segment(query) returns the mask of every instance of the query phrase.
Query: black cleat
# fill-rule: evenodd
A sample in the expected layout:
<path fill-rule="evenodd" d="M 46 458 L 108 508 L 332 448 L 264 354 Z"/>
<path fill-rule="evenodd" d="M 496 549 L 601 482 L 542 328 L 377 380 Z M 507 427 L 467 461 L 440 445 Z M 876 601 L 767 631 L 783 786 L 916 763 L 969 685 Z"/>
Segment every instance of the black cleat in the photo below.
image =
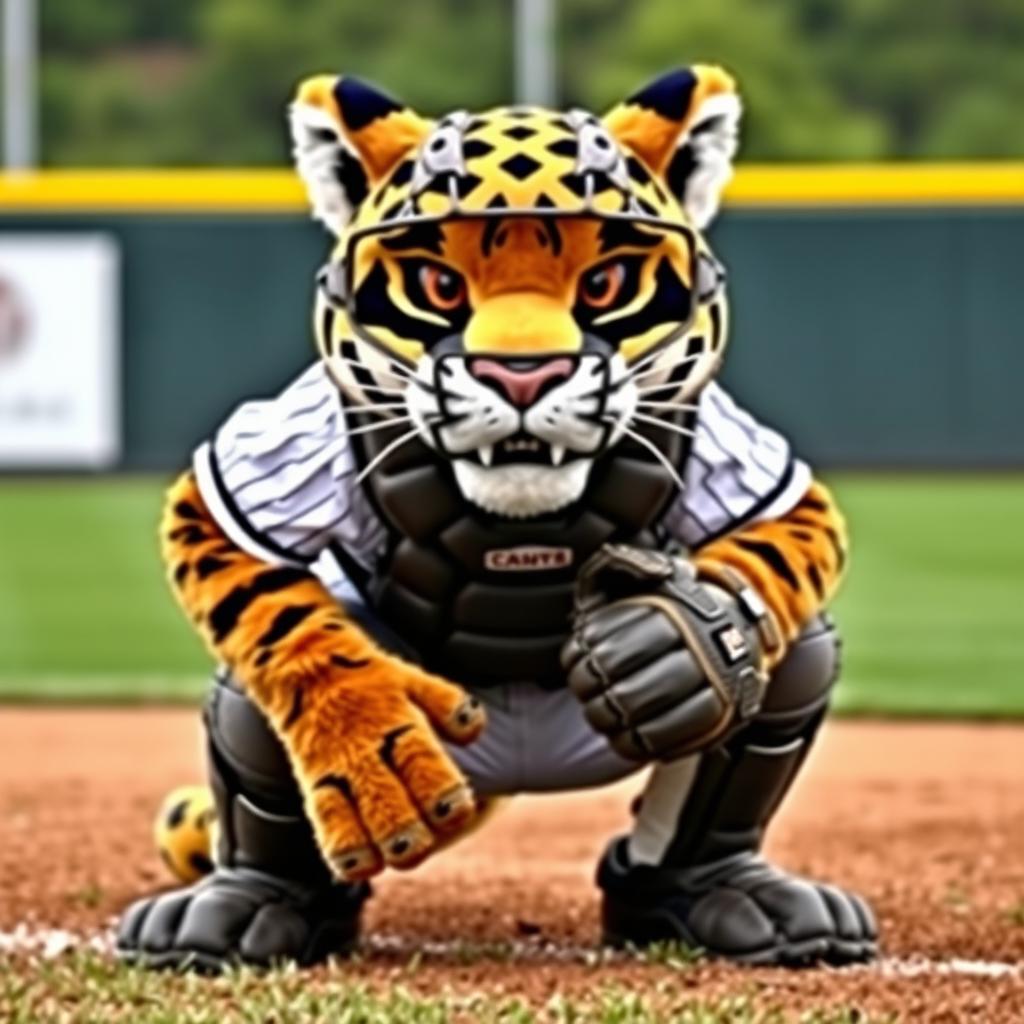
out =
<path fill-rule="evenodd" d="M 709 956 L 752 965 L 808 966 L 818 963 L 838 965 L 870 961 L 877 956 L 877 929 L 873 913 L 861 897 L 830 885 L 809 881 L 787 873 L 766 862 L 758 853 L 743 852 L 706 865 L 673 869 L 629 864 L 626 840 L 613 841 L 599 866 L 598 883 L 604 893 L 602 918 L 604 942 L 615 947 L 634 946 L 640 948 L 662 941 L 680 942 Z"/>
<path fill-rule="evenodd" d="M 369 894 L 369 885 L 363 884 L 311 888 L 252 869 L 219 867 L 208 877 L 193 886 L 163 893 L 135 902 L 123 913 L 115 947 L 119 959 L 153 968 L 176 968 L 212 973 L 234 965 L 268 966 L 291 961 L 303 966 L 319 963 L 331 955 L 350 952 L 357 941 L 362 906 Z"/>

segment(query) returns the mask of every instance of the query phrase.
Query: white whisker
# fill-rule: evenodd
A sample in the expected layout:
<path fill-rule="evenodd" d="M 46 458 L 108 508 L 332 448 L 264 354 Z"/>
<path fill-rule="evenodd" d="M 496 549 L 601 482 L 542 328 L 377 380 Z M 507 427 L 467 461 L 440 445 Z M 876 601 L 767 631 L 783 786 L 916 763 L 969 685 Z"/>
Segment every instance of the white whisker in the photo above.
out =
<path fill-rule="evenodd" d="M 648 394 L 663 393 L 673 391 L 677 391 L 684 387 L 687 382 L 666 382 L 658 385 L 647 385 L 636 389 L 636 393 L 641 396 Z"/>
<path fill-rule="evenodd" d="M 376 369 L 368 363 L 343 356 L 336 355 L 332 357 L 336 361 L 358 369 L 361 369 L 371 374 L 376 373 L 386 374 L 398 380 L 404 380 L 409 384 L 413 384 L 427 391 L 435 391 L 434 386 L 424 381 L 406 367 L 385 357 L 387 361 L 387 369 L 382 371 Z M 369 386 L 359 384 L 368 390 Z M 399 389 L 394 393 L 402 393 Z"/>
<path fill-rule="evenodd" d="M 384 460 L 396 450 L 419 435 L 419 428 L 414 428 L 390 443 L 375 456 L 359 474 L 355 483 L 360 483 Z"/>
<path fill-rule="evenodd" d="M 655 444 L 641 434 L 626 426 L 622 428 L 625 434 L 649 450 L 658 460 L 669 473 L 680 490 L 685 490 L 685 485 L 678 472 L 669 459 Z"/>
<path fill-rule="evenodd" d="M 697 361 L 703 357 L 704 353 L 695 353 L 682 359 L 662 366 L 654 366 L 634 375 L 630 379 L 635 381 L 662 373 L 667 373 L 677 368 Z"/>
<path fill-rule="evenodd" d="M 405 396 L 408 389 L 389 388 L 377 385 L 365 385 L 356 383 L 363 392 L 375 392 L 386 395 L 395 396 Z"/>
<path fill-rule="evenodd" d="M 645 367 L 656 361 L 665 354 L 666 349 L 660 348 L 642 357 L 634 364 L 627 366 L 627 377 L 633 377 Z"/>
<path fill-rule="evenodd" d="M 657 417 L 646 415 L 642 413 L 634 413 L 633 418 L 634 419 L 686 437 L 692 437 L 696 436 L 695 431 L 678 425 L 673 423 L 669 423 Z"/>
<path fill-rule="evenodd" d="M 370 433 L 412 422 L 412 417 L 408 415 L 395 417 L 350 429 L 346 428 L 346 436 L 351 436 Z"/>
<path fill-rule="evenodd" d="M 351 416 L 375 414 L 383 410 L 408 409 L 407 403 L 403 402 L 371 402 L 363 405 L 343 407 L 340 412 L 344 416 Z"/>
<path fill-rule="evenodd" d="M 696 411 L 700 408 L 698 404 L 690 403 L 680 403 L 645 400 L 641 399 L 636 403 L 637 407 L 655 409 L 659 408 L 661 409 L 685 411 Z"/>

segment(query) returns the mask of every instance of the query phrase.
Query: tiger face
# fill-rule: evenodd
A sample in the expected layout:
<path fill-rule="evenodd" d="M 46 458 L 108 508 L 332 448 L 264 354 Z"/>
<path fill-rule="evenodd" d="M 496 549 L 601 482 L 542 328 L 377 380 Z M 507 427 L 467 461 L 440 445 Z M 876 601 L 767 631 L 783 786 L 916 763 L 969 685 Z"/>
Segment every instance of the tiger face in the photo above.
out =
<path fill-rule="evenodd" d="M 464 497 L 490 513 L 526 518 L 558 510 L 581 497 L 596 458 L 630 436 L 659 456 L 658 445 L 636 431 L 641 423 L 682 431 L 675 418 L 719 368 L 727 337 L 723 273 L 700 232 L 717 210 L 719 193 L 730 175 L 740 109 L 731 78 L 717 68 L 701 66 L 668 74 L 600 118 L 586 112 L 505 107 L 481 113 L 455 112 L 433 124 L 356 79 L 318 77 L 303 83 L 291 111 L 296 160 L 316 214 L 336 233 L 338 244 L 319 278 L 316 321 L 318 347 L 361 432 L 386 431 L 395 439 L 377 454 L 382 460 L 405 441 L 418 438 L 449 462 Z"/>

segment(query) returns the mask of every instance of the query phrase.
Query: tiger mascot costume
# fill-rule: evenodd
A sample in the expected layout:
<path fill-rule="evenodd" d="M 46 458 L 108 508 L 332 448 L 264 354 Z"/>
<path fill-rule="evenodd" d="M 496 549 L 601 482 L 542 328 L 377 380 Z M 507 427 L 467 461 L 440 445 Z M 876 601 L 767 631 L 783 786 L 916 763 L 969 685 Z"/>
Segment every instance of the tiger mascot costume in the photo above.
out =
<path fill-rule="evenodd" d="M 120 956 L 158 966 L 318 961 L 355 943 L 369 879 L 387 867 L 410 869 L 469 829 L 494 796 L 596 786 L 650 768 L 631 834 L 611 840 L 597 871 L 605 941 L 619 946 L 677 939 L 712 955 L 757 964 L 866 961 L 877 951 L 873 914 L 858 895 L 791 875 L 761 857 L 762 835 L 801 766 L 825 713 L 837 670 L 837 636 L 824 611 L 846 561 L 845 525 L 830 495 L 779 434 L 755 421 L 714 381 L 727 341 L 725 274 L 701 233 L 714 216 L 736 147 L 741 106 L 731 77 L 715 66 L 697 66 L 664 75 L 601 117 L 514 106 L 428 120 L 356 78 L 316 77 L 302 84 L 290 111 L 295 157 L 315 214 L 338 240 L 317 281 L 315 327 L 320 359 L 276 398 L 241 404 L 170 490 L 160 537 L 175 594 L 221 666 L 204 715 L 218 831 L 215 868 L 196 884 L 136 902 L 120 922 Z"/>

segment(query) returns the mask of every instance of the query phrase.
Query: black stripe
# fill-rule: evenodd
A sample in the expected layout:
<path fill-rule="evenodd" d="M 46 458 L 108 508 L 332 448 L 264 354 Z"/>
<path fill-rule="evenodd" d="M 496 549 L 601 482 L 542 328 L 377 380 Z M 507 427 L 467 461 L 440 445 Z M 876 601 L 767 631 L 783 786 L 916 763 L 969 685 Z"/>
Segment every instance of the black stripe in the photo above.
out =
<path fill-rule="evenodd" d="M 336 666 L 348 669 L 362 668 L 370 664 L 370 659 L 351 659 L 345 656 L 338 654 L 331 654 L 330 661 Z"/>
<path fill-rule="evenodd" d="M 826 534 L 835 552 L 837 560 L 837 567 L 840 571 L 844 568 L 846 561 L 846 550 L 835 530 L 831 527 L 825 527 Z"/>
<path fill-rule="evenodd" d="M 593 310 L 579 299 L 574 306 L 573 314 L 578 320 L 587 325 L 587 329 L 609 343 L 618 344 L 628 338 L 641 335 L 660 324 L 679 322 L 688 319 L 692 310 L 692 294 L 677 274 L 667 258 L 661 257 L 655 271 L 653 285 L 647 302 L 640 308 L 632 313 L 598 325 L 591 322 L 604 313 L 599 310 Z M 644 263 L 643 257 L 636 257 L 638 267 Z M 627 261 L 627 274 L 632 271 Z M 628 289 L 624 289 L 624 296 L 629 294 Z"/>
<path fill-rule="evenodd" d="M 444 236 L 439 223 L 413 225 L 405 228 L 399 233 L 380 239 L 381 246 L 393 252 L 403 252 L 413 250 L 424 250 L 439 256 L 443 253 Z"/>
<path fill-rule="evenodd" d="M 740 548 L 758 556 L 769 565 L 776 575 L 780 577 L 794 590 L 800 590 L 799 582 L 793 570 L 779 549 L 772 543 L 737 537 L 733 542 Z"/>
<path fill-rule="evenodd" d="M 182 585 L 187 577 L 190 567 L 189 562 L 182 562 L 175 567 L 173 576 L 175 582 L 178 586 Z"/>
<path fill-rule="evenodd" d="M 444 324 L 410 315 L 396 305 L 389 296 L 390 281 L 383 264 L 378 261 L 356 290 L 354 296 L 355 319 L 364 327 L 382 327 L 393 331 L 399 338 L 416 340 L 428 347 L 461 330 L 468 318 L 468 307 L 452 311 L 448 318 L 449 322 Z M 412 304 L 425 302 L 418 280 L 411 261 L 401 261 L 400 267 L 406 296 Z"/>
<path fill-rule="evenodd" d="M 699 542 L 698 547 L 702 547 L 734 531 L 757 518 L 761 512 L 772 505 L 786 490 L 792 481 L 795 471 L 795 461 L 791 458 L 778 482 L 774 488 L 748 509 L 745 515 L 713 532 Z"/>
<path fill-rule="evenodd" d="M 192 524 L 188 524 L 171 530 L 168 535 L 168 539 L 174 541 L 181 541 L 184 545 L 189 546 L 197 544 L 206 539 L 207 535 L 199 526 Z"/>
<path fill-rule="evenodd" d="M 720 344 L 722 336 L 722 315 L 720 306 L 718 302 L 711 303 L 709 311 L 712 325 L 712 345 L 713 349 L 717 349 Z"/>
<path fill-rule="evenodd" d="M 209 448 L 209 462 L 212 478 L 218 495 L 225 509 L 241 530 L 255 542 L 269 551 L 289 560 L 310 563 L 316 561 L 316 556 L 305 556 L 284 547 L 250 524 L 228 490 L 220 471 L 213 444 Z"/>
<path fill-rule="evenodd" d="M 181 518 L 187 519 L 200 520 L 203 518 L 199 511 L 190 502 L 184 501 L 178 501 L 174 507 L 174 513 Z"/>
<path fill-rule="evenodd" d="M 218 572 L 230 566 L 230 562 L 224 560 L 210 555 L 201 558 L 196 565 L 196 571 L 200 580 L 204 580 Z"/>
<path fill-rule="evenodd" d="M 357 207 L 366 197 L 369 190 L 367 176 L 357 157 L 339 146 L 336 150 L 334 173 L 336 179 L 345 193 L 348 200 L 353 207 Z"/>
<path fill-rule="evenodd" d="M 282 725 L 282 729 L 287 729 L 294 725 L 303 712 L 304 690 L 300 687 L 296 687 L 290 709 Z"/>
<path fill-rule="evenodd" d="M 234 588 L 220 601 L 215 605 L 210 614 L 209 621 L 215 643 L 221 642 L 236 626 L 241 616 L 252 603 L 261 596 L 282 590 L 311 578 L 307 570 L 292 568 L 278 568 L 268 570 L 257 575 L 249 585 L 239 585 Z"/>
<path fill-rule="evenodd" d="M 805 495 L 799 503 L 797 508 L 811 509 L 820 512 L 824 512 L 828 511 L 828 506 L 823 502 L 811 496 Z"/>
<path fill-rule="evenodd" d="M 670 190 L 675 197 L 682 199 L 685 195 L 686 189 L 690 178 L 699 165 L 693 145 L 685 144 L 678 148 L 672 157 L 665 172 L 665 177 Z"/>
<path fill-rule="evenodd" d="M 824 584 L 819 569 L 813 562 L 809 562 L 807 566 L 807 574 L 819 599 L 824 598 Z"/>
<path fill-rule="evenodd" d="M 320 337 L 325 348 L 333 354 L 333 327 L 336 314 L 334 308 L 329 304 L 325 304 L 323 308 L 323 313 L 320 325 Z"/>
<path fill-rule="evenodd" d="M 354 798 L 353 788 L 349 780 L 344 776 L 337 774 L 329 774 L 324 776 L 316 782 L 314 788 L 318 789 L 323 788 L 330 788 L 339 792 L 351 806 L 353 810 L 357 810 Z"/>
<path fill-rule="evenodd" d="M 257 641 L 258 646 L 268 647 L 276 643 L 284 638 L 316 609 L 316 604 L 306 604 L 286 607 L 277 614 L 269 627 Z"/>
<path fill-rule="evenodd" d="M 413 726 L 408 724 L 393 729 L 386 733 L 379 748 L 379 755 L 382 761 L 393 773 L 398 771 L 395 759 L 395 748 L 400 737 L 411 730 Z"/>

